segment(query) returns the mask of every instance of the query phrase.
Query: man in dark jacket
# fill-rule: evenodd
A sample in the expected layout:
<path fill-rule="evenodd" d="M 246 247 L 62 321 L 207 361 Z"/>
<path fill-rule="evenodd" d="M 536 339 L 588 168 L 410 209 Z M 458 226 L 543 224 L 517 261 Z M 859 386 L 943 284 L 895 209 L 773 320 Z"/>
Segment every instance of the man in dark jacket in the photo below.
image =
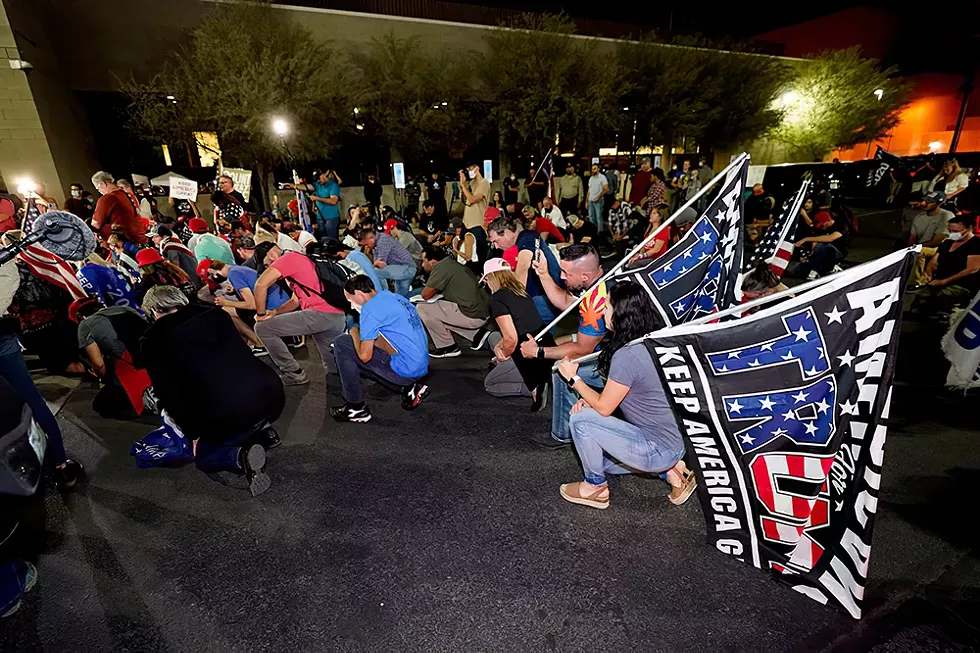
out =
<path fill-rule="evenodd" d="M 264 471 L 266 458 L 265 449 L 277 446 L 281 442 L 270 424 L 281 415 L 285 402 L 283 386 L 274 370 L 255 358 L 239 336 L 229 316 L 220 307 L 190 304 L 182 292 L 170 286 L 158 286 L 148 292 L 142 308 L 156 319 L 142 338 L 142 360 L 150 376 L 159 405 L 188 438 L 196 441 L 195 458 L 198 468 L 207 473 L 229 471 L 245 475 L 251 493 L 255 497 L 269 488 L 271 481 Z"/>

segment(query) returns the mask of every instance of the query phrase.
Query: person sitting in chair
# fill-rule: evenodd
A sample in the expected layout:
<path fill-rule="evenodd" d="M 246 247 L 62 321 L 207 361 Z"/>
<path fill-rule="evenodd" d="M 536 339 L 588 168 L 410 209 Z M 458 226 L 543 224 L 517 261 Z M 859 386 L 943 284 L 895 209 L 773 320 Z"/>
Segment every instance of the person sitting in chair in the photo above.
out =
<path fill-rule="evenodd" d="M 185 294 L 173 286 L 156 286 L 144 298 L 143 310 L 156 319 L 143 336 L 141 343 L 142 361 L 150 375 L 159 406 L 189 439 L 195 441 L 195 460 L 198 468 L 206 473 L 228 471 L 244 475 L 251 494 L 256 496 L 269 489 L 271 482 L 264 470 L 266 462 L 265 449 L 280 445 L 280 439 L 270 425 L 281 415 L 285 401 L 283 385 L 274 370 L 257 359 L 239 336 L 231 319 L 220 307 L 189 303 Z"/>

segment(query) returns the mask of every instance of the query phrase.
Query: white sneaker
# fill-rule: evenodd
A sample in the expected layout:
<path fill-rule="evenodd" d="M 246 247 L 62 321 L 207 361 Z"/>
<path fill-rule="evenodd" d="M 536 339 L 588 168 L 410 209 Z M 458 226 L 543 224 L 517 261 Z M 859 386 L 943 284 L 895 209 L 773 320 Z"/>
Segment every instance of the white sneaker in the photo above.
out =
<path fill-rule="evenodd" d="M 807 278 L 808 281 L 817 279 L 820 275 L 815 270 L 811 270 Z"/>

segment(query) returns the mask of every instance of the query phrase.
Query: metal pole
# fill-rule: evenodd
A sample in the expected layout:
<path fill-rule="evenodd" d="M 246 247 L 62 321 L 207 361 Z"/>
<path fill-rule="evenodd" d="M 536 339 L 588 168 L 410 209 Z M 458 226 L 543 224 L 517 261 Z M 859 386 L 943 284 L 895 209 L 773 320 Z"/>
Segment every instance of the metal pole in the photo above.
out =
<path fill-rule="evenodd" d="M 575 309 L 581 301 L 597 287 L 617 272 L 634 256 L 661 231 L 677 218 L 682 212 L 694 204 L 709 189 L 726 177 L 728 173 L 750 156 L 744 152 L 737 157 L 720 173 L 712 178 L 695 196 L 688 200 L 663 223 L 631 251 L 615 266 L 601 277 L 588 289 L 577 298 L 550 323 L 546 326 L 534 337 L 538 340 L 551 330 L 554 326 Z"/>

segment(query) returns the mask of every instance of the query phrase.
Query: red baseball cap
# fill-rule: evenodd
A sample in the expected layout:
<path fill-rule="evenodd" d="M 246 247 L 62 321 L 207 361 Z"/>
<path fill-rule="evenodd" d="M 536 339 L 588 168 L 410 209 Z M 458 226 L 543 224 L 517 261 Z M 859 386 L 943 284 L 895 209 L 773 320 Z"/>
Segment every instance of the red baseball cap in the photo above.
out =
<path fill-rule="evenodd" d="M 164 260 L 160 253 L 156 249 L 150 248 L 145 248 L 138 251 L 136 255 L 136 261 L 139 266 L 146 266 L 155 263 L 161 262 Z"/>
<path fill-rule="evenodd" d="M 210 259 L 202 259 L 198 264 L 196 270 L 197 276 L 203 279 L 206 279 L 209 271 L 212 260 Z"/>
<path fill-rule="evenodd" d="M 501 215 L 501 210 L 496 207 L 488 207 L 485 212 L 484 217 L 484 225 L 487 225 Z"/>
<path fill-rule="evenodd" d="M 383 224 L 385 234 L 390 234 L 391 228 L 399 226 L 399 222 L 394 219 L 389 219 Z"/>
<path fill-rule="evenodd" d="M 208 226 L 205 220 L 198 217 L 196 217 L 189 220 L 187 224 L 191 231 L 196 234 L 204 233 L 208 232 Z"/>

